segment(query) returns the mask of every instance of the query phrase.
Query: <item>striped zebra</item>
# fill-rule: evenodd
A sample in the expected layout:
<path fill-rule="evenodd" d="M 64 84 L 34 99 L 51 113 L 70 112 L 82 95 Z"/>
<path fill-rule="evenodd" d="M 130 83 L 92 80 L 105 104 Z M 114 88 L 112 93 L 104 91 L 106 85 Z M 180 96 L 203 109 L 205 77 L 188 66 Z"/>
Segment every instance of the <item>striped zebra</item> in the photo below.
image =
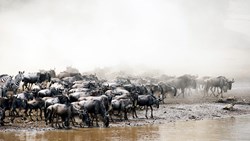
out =
<path fill-rule="evenodd" d="M 23 72 L 19 71 L 17 75 L 16 75 L 14 79 L 12 79 L 11 84 L 9 88 L 9 90 L 12 90 L 14 94 L 16 94 L 18 89 L 19 89 L 20 85 L 20 83 L 22 80 L 24 76 L 24 70 Z"/>
<path fill-rule="evenodd" d="M 3 85 L 8 79 L 8 75 L 7 74 L 3 74 L 1 75 L 0 76 L 0 84 Z"/>
<path fill-rule="evenodd" d="M 7 92 L 10 86 L 11 86 L 12 80 L 12 76 L 6 75 L 1 75 L 0 79 L 1 83 L 0 88 L 1 89 L 0 96 L 2 97 L 6 97 L 7 96 Z"/>

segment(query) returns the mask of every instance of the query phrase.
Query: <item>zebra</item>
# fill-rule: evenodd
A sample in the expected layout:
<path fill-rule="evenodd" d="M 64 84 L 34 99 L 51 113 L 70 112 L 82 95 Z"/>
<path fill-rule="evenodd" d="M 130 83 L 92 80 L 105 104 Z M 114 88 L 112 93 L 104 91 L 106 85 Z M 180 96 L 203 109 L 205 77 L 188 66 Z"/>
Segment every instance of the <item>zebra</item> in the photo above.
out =
<path fill-rule="evenodd" d="M 17 75 L 16 75 L 14 79 L 12 79 L 11 84 L 9 88 L 9 89 L 13 91 L 14 94 L 16 94 L 18 89 L 19 89 L 20 83 L 22 80 L 24 76 L 24 70 L 23 72 L 19 71 Z"/>
<path fill-rule="evenodd" d="M 3 84 L 8 80 L 8 75 L 7 74 L 4 74 L 0 75 L 0 84 L 4 85 Z"/>
<path fill-rule="evenodd" d="M 9 88 L 11 85 L 12 80 L 12 76 L 6 75 L 1 75 L 2 77 L 0 79 L 1 83 L 0 87 L 1 89 L 1 94 L 0 92 L 1 96 L 2 97 L 6 97 L 7 96 L 7 92 Z"/>

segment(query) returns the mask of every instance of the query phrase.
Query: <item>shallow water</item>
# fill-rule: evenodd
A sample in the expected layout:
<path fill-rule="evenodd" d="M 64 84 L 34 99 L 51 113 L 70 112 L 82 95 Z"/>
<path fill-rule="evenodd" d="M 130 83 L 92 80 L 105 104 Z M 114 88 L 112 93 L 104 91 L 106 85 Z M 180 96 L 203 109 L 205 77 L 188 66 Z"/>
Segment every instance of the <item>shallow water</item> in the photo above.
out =
<path fill-rule="evenodd" d="M 57 141 L 74 141 L 89 140 L 93 141 L 98 140 L 106 141 L 104 140 L 120 141 L 124 140 L 129 141 L 133 141 L 137 140 L 142 141 L 148 140 L 157 141 L 165 141 L 169 140 L 173 141 L 178 140 L 214 140 L 212 141 L 221 140 L 233 141 L 238 140 L 250 140 L 250 114 L 245 116 L 241 116 L 234 118 L 219 119 L 213 120 L 191 121 L 186 122 L 180 121 L 174 123 L 170 123 L 159 125 L 148 126 L 138 127 L 101 128 L 87 128 L 67 130 L 49 131 L 33 131 L 7 132 L 0 132 L 0 141 L 41 141 L 46 141 L 50 140 Z"/>

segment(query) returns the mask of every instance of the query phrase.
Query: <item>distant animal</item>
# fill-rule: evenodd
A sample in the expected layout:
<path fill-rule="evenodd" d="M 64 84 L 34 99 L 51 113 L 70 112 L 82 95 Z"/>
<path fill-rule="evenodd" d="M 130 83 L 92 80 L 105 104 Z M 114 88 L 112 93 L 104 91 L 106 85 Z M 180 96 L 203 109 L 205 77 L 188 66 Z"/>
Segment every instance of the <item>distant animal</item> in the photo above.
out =
<path fill-rule="evenodd" d="M 232 88 L 232 83 L 234 83 L 234 79 L 230 80 L 229 81 L 226 77 L 222 76 L 218 76 L 218 77 L 208 79 L 205 87 L 206 93 L 208 93 L 210 89 L 210 91 L 211 91 L 213 95 L 218 97 L 220 95 L 222 98 L 223 96 L 223 92 L 227 92 L 227 90 L 231 90 Z M 218 91 L 218 95 L 215 95 L 215 91 L 217 87 Z"/>
<path fill-rule="evenodd" d="M 184 99 L 184 94 L 186 93 L 187 89 L 191 88 L 195 89 L 196 87 L 196 80 L 194 79 L 197 79 L 193 76 L 189 75 L 183 75 L 168 81 L 167 83 L 173 86 L 177 89 L 180 89 L 181 91 L 179 95 L 182 95 Z"/>

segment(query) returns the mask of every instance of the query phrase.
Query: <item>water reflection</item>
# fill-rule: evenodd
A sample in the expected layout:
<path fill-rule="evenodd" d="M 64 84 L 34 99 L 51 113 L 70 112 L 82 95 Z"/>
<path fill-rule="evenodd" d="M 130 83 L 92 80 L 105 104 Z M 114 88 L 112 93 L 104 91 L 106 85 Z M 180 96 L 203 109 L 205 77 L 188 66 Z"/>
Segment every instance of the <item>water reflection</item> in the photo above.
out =
<path fill-rule="evenodd" d="M 25 131 L 15 132 L 0 132 L 0 141 L 47 141 L 51 140 L 56 141 L 77 141 L 88 140 L 95 141 L 100 140 L 104 141 L 108 140 L 117 141 L 131 141 L 160 140 L 164 141 L 169 140 L 173 141 L 178 140 L 241 140 L 250 140 L 250 136 L 248 135 L 250 130 L 250 115 L 233 118 L 229 118 L 217 120 L 211 120 L 195 121 L 183 122 L 169 123 L 157 126 L 134 127 L 118 128 L 88 128 L 69 130 L 64 130 L 41 132 L 35 132 L 31 131 L 23 132 Z"/>

